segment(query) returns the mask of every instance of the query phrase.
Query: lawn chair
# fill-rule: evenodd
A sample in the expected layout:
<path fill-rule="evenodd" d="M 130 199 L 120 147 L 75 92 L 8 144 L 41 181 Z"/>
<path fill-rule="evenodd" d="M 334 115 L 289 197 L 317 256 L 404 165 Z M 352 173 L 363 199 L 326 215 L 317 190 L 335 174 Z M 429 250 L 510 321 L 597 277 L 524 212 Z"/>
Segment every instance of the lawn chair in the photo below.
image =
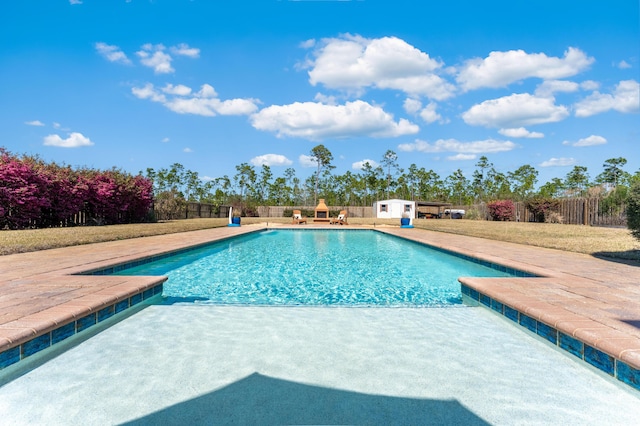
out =
<path fill-rule="evenodd" d="M 347 220 L 348 213 L 347 210 L 341 210 L 337 218 L 331 218 L 330 220 L 330 224 L 348 225 Z"/>
<path fill-rule="evenodd" d="M 307 222 L 307 218 L 302 216 L 301 211 L 302 210 L 295 210 L 293 211 L 292 224 L 306 224 Z"/>

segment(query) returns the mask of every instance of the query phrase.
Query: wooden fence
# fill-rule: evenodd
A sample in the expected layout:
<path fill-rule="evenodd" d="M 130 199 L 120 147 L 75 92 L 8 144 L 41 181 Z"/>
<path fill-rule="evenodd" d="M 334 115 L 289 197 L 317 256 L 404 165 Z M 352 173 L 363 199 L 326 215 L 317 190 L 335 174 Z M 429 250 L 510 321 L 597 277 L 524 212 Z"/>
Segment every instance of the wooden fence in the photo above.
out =
<path fill-rule="evenodd" d="M 602 204 L 602 200 L 597 198 L 574 198 L 570 199 L 559 199 L 560 203 L 557 212 L 561 217 L 563 224 L 574 224 L 596 226 L 618 226 L 625 227 L 627 224 L 626 213 L 626 209 L 624 205 L 609 209 L 606 209 Z M 535 216 L 526 206 L 524 202 L 515 202 L 515 212 L 513 220 L 525 222 L 536 222 Z M 482 204 L 461 206 L 453 206 L 454 209 L 464 209 L 469 213 L 473 212 L 480 218 L 490 219 L 486 205 Z"/>
<path fill-rule="evenodd" d="M 601 199 L 593 198 L 575 198 L 571 199 L 561 199 L 557 212 L 562 218 L 562 223 L 598 226 L 626 226 L 626 215 L 624 206 L 615 208 L 608 211 L 603 208 Z M 184 212 L 176 215 L 175 219 L 184 218 L 221 218 L 228 217 L 229 211 L 229 206 L 215 206 L 210 204 L 196 203 L 187 203 Z M 284 212 L 294 209 L 307 210 L 314 210 L 315 206 L 259 206 L 256 211 L 259 217 L 271 218 L 284 217 Z M 374 217 L 373 207 L 349 206 L 328 206 L 331 211 L 348 210 L 349 217 L 370 218 Z M 467 217 L 475 216 L 480 219 L 488 219 L 489 215 L 485 203 L 474 205 L 453 205 L 452 209 L 464 209 L 467 213 Z M 524 202 L 515 203 L 516 210 L 513 220 L 524 222 L 536 222 L 535 215 L 527 209 Z"/>

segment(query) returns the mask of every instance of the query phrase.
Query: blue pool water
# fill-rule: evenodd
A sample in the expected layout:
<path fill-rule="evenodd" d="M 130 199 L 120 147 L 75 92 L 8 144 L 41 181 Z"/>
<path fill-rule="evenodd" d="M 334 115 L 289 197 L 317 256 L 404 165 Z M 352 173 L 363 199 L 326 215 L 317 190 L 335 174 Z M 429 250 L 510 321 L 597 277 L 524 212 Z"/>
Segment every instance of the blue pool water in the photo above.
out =
<path fill-rule="evenodd" d="M 164 287 L 164 296 L 172 298 L 193 298 L 210 303 L 268 305 L 344 305 L 367 306 L 440 306 L 461 304 L 460 285 L 456 279 L 461 276 L 493 277 L 510 276 L 510 274 L 415 243 L 374 231 L 332 230 L 270 230 L 214 243 L 205 247 L 172 256 L 118 272 L 121 275 L 165 275 L 169 277 Z"/>

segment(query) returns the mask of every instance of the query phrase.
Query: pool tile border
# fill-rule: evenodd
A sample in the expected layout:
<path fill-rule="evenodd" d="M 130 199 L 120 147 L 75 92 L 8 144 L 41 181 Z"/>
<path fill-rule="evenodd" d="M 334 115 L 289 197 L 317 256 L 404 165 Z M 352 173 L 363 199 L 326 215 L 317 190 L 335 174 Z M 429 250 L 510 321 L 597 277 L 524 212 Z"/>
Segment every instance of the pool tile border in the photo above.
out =
<path fill-rule="evenodd" d="M 464 302 L 471 300 L 473 305 L 483 306 L 501 315 L 515 324 L 519 325 L 525 330 L 536 335 L 565 352 L 589 364 L 604 373 L 640 392 L 640 369 L 635 368 L 627 363 L 590 345 L 575 337 L 569 335 L 506 304 L 492 298 L 467 285 L 461 283 L 461 290 Z"/>
<path fill-rule="evenodd" d="M 162 294 L 163 288 L 163 282 L 154 286 L 133 294 L 126 298 L 93 312 L 56 327 L 49 331 L 32 338 L 18 345 L 0 352 L 0 373 L 4 369 L 10 366 L 14 366 L 20 362 L 42 351 L 53 347 L 71 337 L 84 332 L 92 327 L 132 308 L 144 301 L 148 301 L 153 298 Z"/>

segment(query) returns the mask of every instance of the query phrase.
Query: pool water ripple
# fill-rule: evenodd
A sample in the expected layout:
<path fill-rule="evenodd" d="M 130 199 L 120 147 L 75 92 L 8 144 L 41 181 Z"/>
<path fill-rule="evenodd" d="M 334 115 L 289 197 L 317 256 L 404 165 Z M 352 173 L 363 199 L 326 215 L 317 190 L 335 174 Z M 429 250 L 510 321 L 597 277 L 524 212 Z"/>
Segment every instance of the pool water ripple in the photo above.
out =
<path fill-rule="evenodd" d="M 461 276 L 509 276 L 509 274 L 418 244 L 373 231 L 321 230 L 271 230 L 215 243 L 210 246 L 121 271 L 120 275 L 167 275 L 169 279 L 165 286 L 164 295 L 173 298 L 193 298 L 206 299 L 209 303 L 270 305 L 411 306 L 449 306 L 461 303 L 460 285 L 456 279 Z"/>

